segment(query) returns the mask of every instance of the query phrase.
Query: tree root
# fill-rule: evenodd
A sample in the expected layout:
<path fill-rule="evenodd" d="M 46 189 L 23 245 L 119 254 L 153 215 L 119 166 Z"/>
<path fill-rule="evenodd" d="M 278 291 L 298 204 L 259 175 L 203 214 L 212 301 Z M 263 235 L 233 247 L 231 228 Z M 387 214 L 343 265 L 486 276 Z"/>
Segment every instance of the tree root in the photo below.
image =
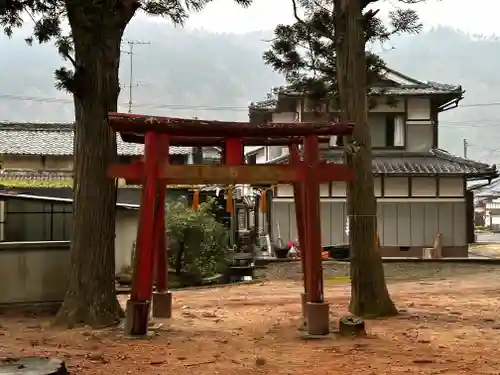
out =
<path fill-rule="evenodd" d="M 109 300 L 101 300 L 99 303 L 89 304 L 75 298 L 67 296 L 62 305 L 55 318 L 54 325 L 71 329 L 80 326 L 85 325 L 95 329 L 99 329 L 118 325 L 120 321 L 125 315 L 118 301 L 115 296 L 109 298 Z"/>

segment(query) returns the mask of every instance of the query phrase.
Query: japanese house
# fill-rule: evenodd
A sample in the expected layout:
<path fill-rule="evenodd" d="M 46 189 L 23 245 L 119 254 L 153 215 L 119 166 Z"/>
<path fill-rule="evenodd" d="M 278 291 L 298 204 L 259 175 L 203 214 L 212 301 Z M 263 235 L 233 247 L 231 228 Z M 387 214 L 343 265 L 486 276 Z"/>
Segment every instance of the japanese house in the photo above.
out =
<path fill-rule="evenodd" d="M 440 113 L 455 108 L 463 97 L 464 92 L 461 86 L 419 81 L 388 68 L 384 77 L 376 86 L 371 87 L 369 120 L 374 158 L 372 167 L 375 180 L 375 192 L 378 202 L 378 229 L 383 257 L 421 257 L 424 249 L 436 246 L 436 238 L 440 237 L 440 252 L 443 257 L 468 257 L 468 243 L 474 242 L 473 223 L 474 212 L 472 193 L 467 191 L 466 185 L 469 180 L 490 180 L 498 176 L 497 167 L 455 156 L 439 148 L 438 130 Z M 249 110 L 250 122 L 257 123 L 267 121 L 278 122 L 331 120 L 339 117 L 334 103 L 316 102 L 301 93 L 283 87 L 264 101 L 251 103 Z M 344 183 L 333 183 L 321 186 L 322 246 L 348 243 L 346 203 L 346 188 Z M 278 186 L 274 188 L 273 200 L 269 214 L 270 229 L 273 240 L 286 242 L 297 239 L 292 186 Z M 283 163 L 288 161 L 287 148 L 270 146 L 247 149 L 247 159 L 254 163 Z M 333 139 L 322 151 L 322 158 L 330 162 L 342 162 L 342 150 Z"/>
<path fill-rule="evenodd" d="M 12 189 L 16 189 L 29 194 L 67 198 L 72 197 L 73 142 L 74 132 L 72 123 L 7 123 L 0 123 L 0 186 Z M 170 147 L 170 163 L 175 164 L 190 164 L 201 158 L 203 163 L 219 163 L 220 153 L 216 148 L 203 148 L 201 155 L 190 147 Z M 118 158 L 124 162 L 143 156 L 143 145 L 125 143 L 117 136 L 117 144 Z M 119 201 L 123 203 L 138 204 L 140 200 L 140 192 L 136 187 L 120 184 L 119 194 Z M 177 186 L 171 189 L 171 195 L 185 195 L 189 186 Z"/>

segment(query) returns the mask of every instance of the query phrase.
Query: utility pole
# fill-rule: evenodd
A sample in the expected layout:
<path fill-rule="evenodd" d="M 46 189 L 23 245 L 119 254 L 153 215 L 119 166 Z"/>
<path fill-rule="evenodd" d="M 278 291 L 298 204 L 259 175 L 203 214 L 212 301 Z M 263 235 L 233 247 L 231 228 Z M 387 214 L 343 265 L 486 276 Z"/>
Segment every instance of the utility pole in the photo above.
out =
<path fill-rule="evenodd" d="M 463 157 L 466 158 L 467 158 L 468 145 L 469 145 L 467 141 L 468 140 L 464 138 L 463 141 Z"/>
<path fill-rule="evenodd" d="M 149 45 L 150 43 L 151 42 L 133 41 L 132 40 L 127 42 L 129 46 L 129 50 L 127 51 L 121 51 L 126 54 L 130 56 L 129 65 L 129 84 L 124 86 L 129 89 L 129 90 L 128 113 L 132 113 L 133 88 L 133 66 L 134 46 L 137 45 Z"/>

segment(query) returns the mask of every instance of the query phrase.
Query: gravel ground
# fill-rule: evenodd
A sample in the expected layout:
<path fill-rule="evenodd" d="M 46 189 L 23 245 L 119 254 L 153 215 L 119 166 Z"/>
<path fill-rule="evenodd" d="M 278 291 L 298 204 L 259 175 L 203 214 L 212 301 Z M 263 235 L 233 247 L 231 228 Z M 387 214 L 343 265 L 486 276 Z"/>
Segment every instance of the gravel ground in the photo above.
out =
<path fill-rule="evenodd" d="M 0 328 L 0 359 L 31 355 L 65 358 L 71 374 L 86 375 L 157 375 L 161 374 L 184 375 L 258 375 L 360 375 L 437 375 L 500 374 L 500 303 L 498 297 L 500 279 L 497 271 L 478 266 L 469 268 L 456 265 L 431 274 L 441 276 L 455 272 L 456 277 L 444 280 L 433 280 L 393 283 L 388 286 L 391 295 L 402 313 L 397 317 L 367 321 L 367 338 L 343 339 L 332 335 L 320 340 L 301 340 L 297 328 L 301 320 L 299 296 L 302 286 L 300 281 L 268 281 L 258 284 L 174 292 L 174 308 L 172 320 L 157 321 L 156 335 L 151 340 L 133 340 L 124 338 L 119 328 L 95 330 L 86 327 L 63 331 L 52 327 L 48 318 L 29 319 L 18 317 L 2 317 Z M 348 285 L 337 285 L 325 288 L 325 296 L 330 305 L 332 326 L 346 313 L 350 294 Z M 387 271 L 404 270 L 406 275 L 413 277 L 418 273 L 415 266 L 387 264 Z M 476 269 L 475 275 L 456 274 L 471 270 Z M 120 300 L 123 304 L 128 296 L 121 296 Z"/>
<path fill-rule="evenodd" d="M 438 262 L 434 263 L 422 262 L 392 262 L 384 264 L 385 275 L 388 282 L 395 281 L 415 280 L 433 278 L 441 278 L 456 277 L 473 274 L 484 273 L 497 273 L 500 277 L 500 265 L 492 264 L 488 265 L 473 263 L 444 263 Z M 257 270 L 256 275 L 267 280 L 302 280 L 301 264 L 298 262 L 271 263 L 264 269 Z M 327 261 L 323 262 L 324 274 L 325 279 L 349 277 L 349 264 L 344 262 Z"/>

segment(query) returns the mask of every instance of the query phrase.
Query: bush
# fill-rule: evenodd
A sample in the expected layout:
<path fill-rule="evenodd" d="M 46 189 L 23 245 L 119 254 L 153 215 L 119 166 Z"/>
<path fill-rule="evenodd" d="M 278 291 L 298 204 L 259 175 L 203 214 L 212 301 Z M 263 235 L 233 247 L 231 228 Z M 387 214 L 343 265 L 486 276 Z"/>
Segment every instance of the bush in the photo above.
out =
<path fill-rule="evenodd" d="M 168 240 L 168 252 L 170 269 L 174 271 L 181 284 L 185 285 L 200 285 L 203 279 L 220 273 L 224 274 L 229 264 L 228 230 L 221 223 L 217 222 L 212 211 L 213 202 L 201 203 L 198 212 L 186 206 L 185 201 L 174 202 L 168 203 L 166 209 L 166 228 Z"/>

